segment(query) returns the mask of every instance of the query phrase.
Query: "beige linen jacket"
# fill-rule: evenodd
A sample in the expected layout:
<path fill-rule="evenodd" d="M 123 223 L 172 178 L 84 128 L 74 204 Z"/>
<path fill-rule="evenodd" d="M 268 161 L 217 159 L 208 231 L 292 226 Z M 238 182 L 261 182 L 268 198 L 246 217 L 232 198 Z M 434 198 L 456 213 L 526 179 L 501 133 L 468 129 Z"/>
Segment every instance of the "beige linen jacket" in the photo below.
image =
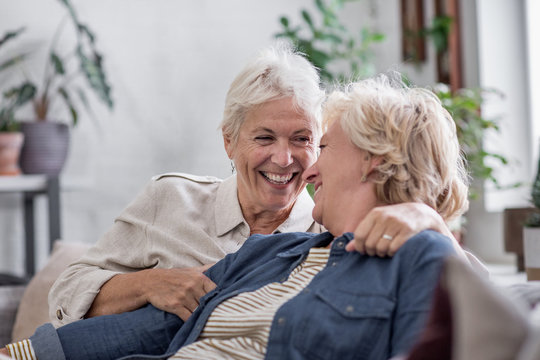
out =
<path fill-rule="evenodd" d="M 142 191 L 115 220 L 114 224 L 82 258 L 68 267 L 59 277 L 49 292 L 49 315 L 53 325 L 60 326 L 81 319 L 91 306 L 102 285 L 115 275 L 150 268 L 182 268 L 217 262 L 227 254 L 238 250 L 250 234 L 249 226 L 243 217 L 237 196 L 237 183 L 234 175 L 224 180 L 207 176 L 197 176 L 179 173 L 169 173 L 154 177 Z M 313 201 L 304 189 L 298 198 L 288 219 L 273 232 L 321 232 L 323 228 L 312 220 Z"/>

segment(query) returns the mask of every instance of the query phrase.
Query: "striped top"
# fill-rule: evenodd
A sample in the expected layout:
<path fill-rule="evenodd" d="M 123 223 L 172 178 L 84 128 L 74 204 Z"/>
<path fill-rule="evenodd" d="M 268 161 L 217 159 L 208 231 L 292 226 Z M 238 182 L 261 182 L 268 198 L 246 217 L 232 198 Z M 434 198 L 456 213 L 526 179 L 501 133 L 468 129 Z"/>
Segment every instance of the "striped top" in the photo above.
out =
<path fill-rule="evenodd" d="M 6 347 L 11 357 L 18 360 L 37 360 L 37 358 L 32 347 L 30 340 L 25 339 L 21 341 L 14 343 L 6 345 Z"/>
<path fill-rule="evenodd" d="M 239 294 L 221 303 L 214 309 L 197 341 L 180 349 L 171 359 L 244 359 L 248 360 L 264 358 L 271 326 L 275 315 L 279 307 L 302 291 L 309 283 L 317 273 L 323 269 L 328 260 L 330 249 L 324 248 L 312 248 L 307 258 L 297 267 L 293 271 L 284 283 L 271 283 L 254 291 Z"/>

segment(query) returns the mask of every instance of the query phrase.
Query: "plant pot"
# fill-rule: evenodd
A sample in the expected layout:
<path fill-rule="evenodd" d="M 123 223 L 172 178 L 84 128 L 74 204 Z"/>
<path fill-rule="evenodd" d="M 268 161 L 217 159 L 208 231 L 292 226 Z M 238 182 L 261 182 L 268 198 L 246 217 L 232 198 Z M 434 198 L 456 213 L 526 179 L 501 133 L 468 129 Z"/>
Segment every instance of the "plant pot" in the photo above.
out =
<path fill-rule="evenodd" d="M 19 175 L 21 172 L 18 164 L 21 148 L 23 144 L 24 137 L 23 133 L 19 132 L 0 132 L 0 175 Z"/>
<path fill-rule="evenodd" d="M 21 171 L 26 174 L 43 174 L 51 176 L 58 176 L 64 165 L 68 154 L 70 136 L 69 132 L 69 128 L 66 124 L 46 121 L 47 122 L 41 122 L 23 123 L 21 129 L 25 137 L 25 141 L 21 151 L 20 162 Z"/>
<path fill-rule="evenodd" d="M 523 227 L 523 240 L 524 256 L 525 268 L 527 276 L 527 280 L 540 280 L 540 227 Z"/>

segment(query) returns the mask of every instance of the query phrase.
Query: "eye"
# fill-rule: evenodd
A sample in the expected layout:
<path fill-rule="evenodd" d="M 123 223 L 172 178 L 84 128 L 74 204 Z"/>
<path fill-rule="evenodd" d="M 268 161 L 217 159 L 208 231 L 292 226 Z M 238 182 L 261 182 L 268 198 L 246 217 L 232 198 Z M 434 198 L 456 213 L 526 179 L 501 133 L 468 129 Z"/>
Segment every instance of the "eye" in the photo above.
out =
<path fill-rule="evenodd" d="M 311 138 L 307 136 L 299 136 L 293 139 L 294 143 L 301 146 L 306 146 L 311 142 Z"/>
<path fill-rule="evenodd" d="M 318 151 L 317 155 L 319 156 L 322 152 L 322 150 L 327 146 L 324 144 L 320 144 L 318 147 Z"/>
<path fill-rule="evenodd" d="M 261 145 L 268 145 L 272 143 L 273 143 L 274 139 L 272 136 L 267 135 L 263 135 L 259 136 L 256 136 L 254 141 Z"/>

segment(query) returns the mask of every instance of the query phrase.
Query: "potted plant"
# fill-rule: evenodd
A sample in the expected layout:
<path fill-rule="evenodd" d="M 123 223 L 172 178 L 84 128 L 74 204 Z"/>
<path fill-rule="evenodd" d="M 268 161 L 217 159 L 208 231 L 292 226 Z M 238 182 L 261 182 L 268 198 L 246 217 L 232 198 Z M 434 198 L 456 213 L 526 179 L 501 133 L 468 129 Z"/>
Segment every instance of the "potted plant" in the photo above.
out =
<path fill-rule="evenodd" d="M 89 87 L 108 108 L 113 108 L 113 101 L 111 95 L 111 90 L 103 69 L 103 56 L 96 50 L 95 36 L 88 26 L 80 22 L 74 8 L 68 0 L 59 0 L 65 7 L 72 24 L 76 33 L 76 39 L 72 51 L 62 55 L 57 49 L 62 27 L 62 23 L 52 40 L 45 66 L 45 72 L 42 83 L 35 83 L 27 78 L 26 83 L 34 87 L 31 99 L 35 121 L 26 121 L 21 123 L 21 128 L 25 138 L 24 144 L 21 152 L 20 165 L 24 173 L 31 174 L 44 174 L 55 176 L 59 174 L 67 157 L 69 142 L 69 127 L 66 123 L 53 118 L 52 108 L 59 101 L 71 118 L 71 124 L 76 127 L 79 117 L 79 105 L 83 106 L 89 111 L 89 103 L 83 86 Z M 19 97 L 24 89 L 19 88 L 19 92 L 14 91 Z"/>
<path fill-rule="evenodd" d="M 525 264 L 525 268 L 528 280 L 540 280 L 540 157 L 538 163 L 537 173 L 531 188 L 531 202 L 534 207 L 534 209 L 529 215 L 524 224 L 523 233 L 523 247 Z"/>
<path fill-rule="evenodd" d="M 0 175 L 17 175 L 21 172 L 18 166 L 19 153 L 23 143 L 23 135 L 19 130 L 18 124 L 15 120 L 15 114 L 16 110 L 32 99 L 35 94 L 35 89 L 32 84 L 25 82 L 21 84 L 3 89 L 0 99 Z M 25 57 L 25 53 L 16 55 L 0 57 L 0 74 L 5 75 L 7 70 L 20 62 Z M 4 54 L 5 45 L 23 32 L 24 28 L 6 32 L 0 39 L 0 55 Z M 10 83 L 3 76 L 0 80 L 3 85 Z"/>

